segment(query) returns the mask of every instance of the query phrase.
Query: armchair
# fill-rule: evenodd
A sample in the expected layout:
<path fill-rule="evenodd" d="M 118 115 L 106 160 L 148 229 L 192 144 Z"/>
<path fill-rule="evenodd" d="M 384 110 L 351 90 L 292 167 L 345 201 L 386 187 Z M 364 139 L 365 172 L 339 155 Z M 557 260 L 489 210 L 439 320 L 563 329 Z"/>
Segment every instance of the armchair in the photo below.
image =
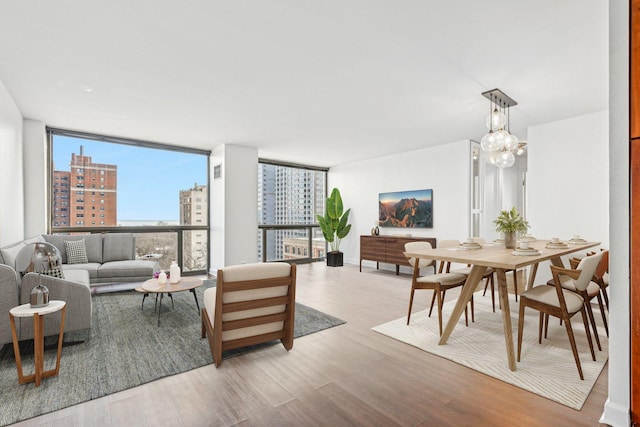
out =
<path fill-rule="evenodd" d="M 221 365 L 223 351 L 279 339 L 288 352 L 293 346 L 295 303 L 296 265 L 282 262 L 235 265 L 218 270 L 216 288 L 206 289 L 204 293 L 204 307 L 202 311 L 202 320 L 201 336 L 208 339 L 215 366 Z"/>

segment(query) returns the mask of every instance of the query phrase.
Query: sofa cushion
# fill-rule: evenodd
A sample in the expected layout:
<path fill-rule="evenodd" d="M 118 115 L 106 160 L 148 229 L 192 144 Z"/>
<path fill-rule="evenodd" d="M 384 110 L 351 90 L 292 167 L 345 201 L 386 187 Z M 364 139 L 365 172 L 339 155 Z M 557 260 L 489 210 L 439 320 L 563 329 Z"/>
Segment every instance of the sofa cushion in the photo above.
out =
<path fill-rule="evenodd" d="M 55 246 L 60 251 L 62 258 L 62 263 L 67 265 L 68 261 L 67 253 L 64 241 L 69 241 L 84 240 L 88 261 L 90 263 L 99 263 L 103 262 L 103 251 L 102 234 L 90 234 L 88 235 L 44 235 L 45 240 Z"/>
<path fill-rule="evenodd" d="M 64 240 L 65 247 L 67 254 L 67 258 L 68 264 L 84 264 L 88 263 L 88 259 L 86 250 L 85 241 L 84 239 L 80 240 Z"/>
<path fill-rule="evenodd" d="M 103 262 L 130 260 L 134 260 L 135 245 L 133 235 L 130 233 L 116 233 L 112 234 L 107 234 L 104 236 L 103 257 Z"/>
<path fill-rule="evenodd" d="M 65 279 L 76 283 L 80 283 L 89 286 L 90 282 L 90 278 L 88 270 L 73 270 L 65 269 Z"/>
<path fill-rule="evenodd" d="M 65 278 L 62 267 L 61 266 L 57 266 L 52 269 L 43 271 L 42 274 L 58 278 L 63 279 Z"/>
<path fill-rule="evenodd" d="M 98 278 L 147 278 L 152 278 L 157 263 L 155 261 L 133 260 L 126 260 L 124 261 L 118 261 L 106 262 L 99 267 L 98 272 Z"/>
<path fill-rule="evenodd" d="M 0 249 L 0 252 L 2 256 L 2 263 L 11 267 L 15 269 L 16 265 L 16 258 L 21 249 L 26 246 L 22 241 L 13 245 Z"/>
<path fill-rule="evenodd" d="M 67 277 L 69 272 L 79 270 L 84 270 L 88 272 L 90 279 L 94 279 L 98 277 L 98 270 L 101 264 L 97 263 L 89 263 L 85 264 L 65 264 L 62 266 L 65 273 L 65 277 Z"/>

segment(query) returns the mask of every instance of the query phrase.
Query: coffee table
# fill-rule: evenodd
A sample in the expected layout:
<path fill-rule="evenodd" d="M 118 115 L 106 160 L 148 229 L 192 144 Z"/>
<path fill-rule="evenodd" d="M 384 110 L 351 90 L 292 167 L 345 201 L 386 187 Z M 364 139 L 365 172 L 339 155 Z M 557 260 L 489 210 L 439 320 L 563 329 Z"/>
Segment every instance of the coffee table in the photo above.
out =
<path fill-rule="evenodd" d="M 171 294 L 184 291 L 189 291 L 193 294 L 196 304 L 198 312 L 200 312 L 199 305 L 195 289 L 203 285 L 203 280 L 201 279 L 188 277 L 182 277 L 178 283 L 170 283 L 168 280 L 165 284 L 160 283 L 158 279 L 150 279 L 144 282 L 141 289 L 144 293 L 142 305 L 149 293 L 156 293 L 156 305 L 158 313 L 158 317 L 157 324 L 160 325 L 160 316 L 163 298 L 166 293 L 171 299 L 173 309 L 173 298 Z M 158 293 L 160 296 L 160 302 L 159 307 L 157 307 L 158 297 Z"/>

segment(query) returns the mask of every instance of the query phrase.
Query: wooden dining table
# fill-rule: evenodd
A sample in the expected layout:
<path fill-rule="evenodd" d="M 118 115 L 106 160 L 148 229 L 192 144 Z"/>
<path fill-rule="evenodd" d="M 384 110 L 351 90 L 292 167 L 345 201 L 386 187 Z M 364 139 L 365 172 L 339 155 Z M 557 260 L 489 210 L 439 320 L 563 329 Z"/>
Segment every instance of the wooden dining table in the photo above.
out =
<path fill-rule="evenodd" d="M 566 248 L 550 249 L 546 247 L 550 240 L 537 240 L 529 242 L 529 247 L 539 250 L 536 255 L 514 255 L 514 249 L 506 249 L 503 243 L 488 243 L 477 249 L 468 249 L 462 246 L 451 248 L 438 248 L 417 252 L 405 252 L 405 256 L 471 265 L 472 267 L 455 305 L 454 309 L 447 323 L 439 342 L 440 346 L 446 344 L 466 306 L 472 297 L 487 268 L 493 268 L 497 274 L 499 295 L 501 306 L 504 333 L 509 367 L 511 371 L 516 371 L 516 366 L 510 308 L 507 289 L 506 272 L 531 266 L 529 277 L 526 289 L 531 289 L 534 285 L 535 277 L 539 263 L 548 260 L 554 265 L 562 267 L 563 263 L 560 257 L 600 245 L 600 242 L 586 242 L 578 244 L 568 244 Z"/>

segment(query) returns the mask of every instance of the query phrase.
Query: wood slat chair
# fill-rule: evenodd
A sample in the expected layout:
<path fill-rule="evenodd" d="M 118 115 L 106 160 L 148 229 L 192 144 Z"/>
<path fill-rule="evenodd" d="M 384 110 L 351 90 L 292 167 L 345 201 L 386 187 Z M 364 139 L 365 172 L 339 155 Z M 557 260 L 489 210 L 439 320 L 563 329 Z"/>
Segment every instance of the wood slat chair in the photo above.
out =
<path fill-rule="evenodd" d="M 539 343 L 542 342 L 543 325 L 548 323 L 544 318 L 550 315 L 561 319 L 565 326 L 580 378 L 584 379 L 573 331 L 570 319 L 577 313 L 581 313 L 593 361 L 596 360 L 583 298 L 578 294 L 563 287 L 562 283 L 568 280 L 572 281 L 576 290 L 584 291 L 588 286 L 602 255 L 598 254 L 583 258 L 578 266 L 578 269 L 566 269 L 551 265 L 551 270 L 553 277 L 554 286 L 536 286 L 520 295 L 518 331 L 518 346 L 517 361 L 520 363 L 524 322 L 525 307 L 529 307 L 539 311 L 539 324 L 538 333 Z"/>
<path fill-rule="evenodd" d="M 424 276 L 420 276 L 420 269 L 432 264 L 432 259 L 421 259 L 416 263 L 414 258 L 408 257 L 408 261 L 413 267 L 412 285 L 411 290 L 407 320 L 407 325 L 409 325 L 415 290 L 422 289 L 433 290 L 433 295 L 429 312 L 429 317 L 431 316 L 435 300 L 437 298 L 439 333 L 442 336 L 442 308 L 447 290 L 464 285 L 466 280 L 466 276 L 462 274 L 452 273 L 441 273 Z M 405 252 L 419 252 L 431 250 L 433 246 L 428 242 L 409 242 L 405 244 Z M 468 327 L 467 309 L 465 306 L 465 322 Z M 474 316 L 473 309 L 473 299 L 472 302 L 472 321 Z"/>
<path fill-rule="evenodd" d="M 235 265 L 218 270 L 216 288 L 205 289 L 201 334 L 203 339 L 207 336 L 216 368 L 221 364 L 223 351 L 280 339 L 287 352 L 293 347 L 295 306 L 296 266 L 283 262 Z"/>

